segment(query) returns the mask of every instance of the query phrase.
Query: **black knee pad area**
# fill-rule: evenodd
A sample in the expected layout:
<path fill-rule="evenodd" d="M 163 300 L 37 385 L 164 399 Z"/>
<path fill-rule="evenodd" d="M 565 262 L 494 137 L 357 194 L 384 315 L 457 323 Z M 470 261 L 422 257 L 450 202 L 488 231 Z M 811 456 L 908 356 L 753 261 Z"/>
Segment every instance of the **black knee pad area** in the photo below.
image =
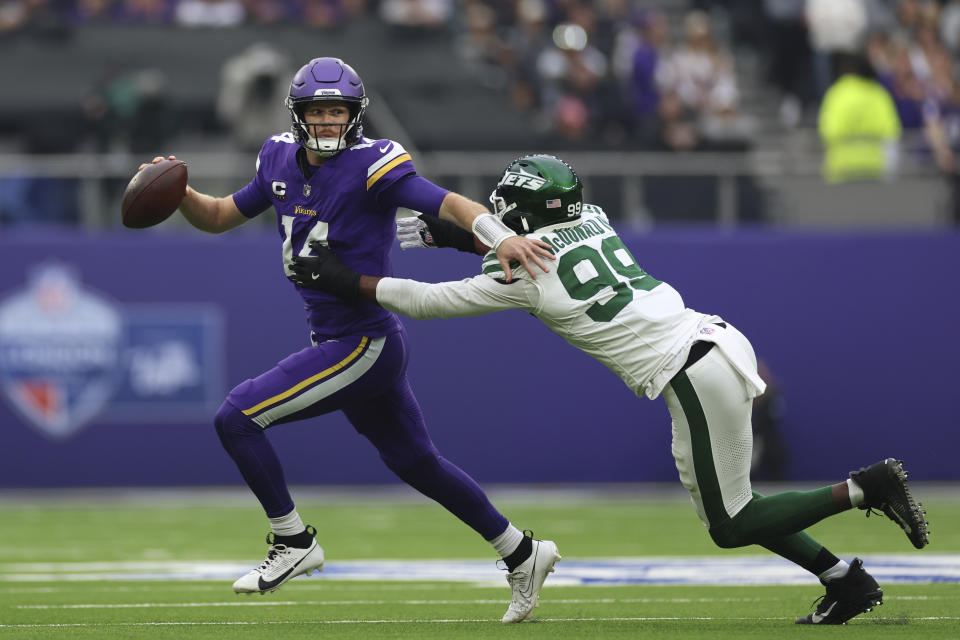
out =
<path fill-rule="evenodd" d="M 712 525 L 709 530 L 709 533 L 716 545 L 722 548 L 737 548 L 753 544 L 753 542 L 746 539 L 738 529 L 733 519 L 732 519 L 718 525 Z"/>
<path fill-rule="evenodd" d="M 262 433 L 263 430 L 255 423 L 234 406 L 225 400 L 215 415 L 214 422 L 217 433 L 221 440 L 228 439 L 235 437 L 245 437 L 254 434 Z"/>

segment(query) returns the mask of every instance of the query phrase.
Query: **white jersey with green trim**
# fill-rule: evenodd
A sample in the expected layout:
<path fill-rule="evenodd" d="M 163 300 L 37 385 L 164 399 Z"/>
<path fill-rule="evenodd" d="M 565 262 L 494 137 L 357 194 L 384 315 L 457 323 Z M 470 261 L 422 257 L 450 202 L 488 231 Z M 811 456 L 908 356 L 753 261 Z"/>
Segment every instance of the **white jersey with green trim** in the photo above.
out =
<path fill-rule="evenodd" d="M 540 239 L 551 246 L 557 261 L 548 261 L 549 273 L 538 272 L 535 280 L 520 266 L 513 267 L 514 282 L 504 283 L 505 275 L 493 251 L 484 256 L 481 275 L 463 281 L 432 284 L 393 278 L 382 278 L 377 289 L 377 301 L 386 308 L 414 318 L 461 317 L 520 307 L 531 313 L 571 344 L 597 359 L 619 376 L 638 395 L 656 398 L 670 379 L 682 367 L 691 346 L 703 324 L 720 319 L 687 309 L 676 289 L 644 272 L 624 245 L 600 208 L 585 204 L 580 220 L 541 228 L 526 237 Z"/>

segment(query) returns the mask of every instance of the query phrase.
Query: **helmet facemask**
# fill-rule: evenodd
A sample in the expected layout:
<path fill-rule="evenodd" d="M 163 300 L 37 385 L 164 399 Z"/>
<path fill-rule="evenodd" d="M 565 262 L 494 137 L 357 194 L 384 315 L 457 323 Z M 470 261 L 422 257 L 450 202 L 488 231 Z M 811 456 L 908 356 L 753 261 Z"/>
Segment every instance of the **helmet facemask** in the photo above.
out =
<path fill-rule="evenodd" d="M 362 118 L 369 100 L 365 96 L 360 99 L 346 100 L 342 96 L 320 97 L 311 96 L 306 98 L 295 99 L 287 97 L 286 104 L 291 116 L 292 123 L 291 130 L 298 143 L 306 149 L 324 157 L 329 157 L 335 155 L 347 147 L 359 141 L 362 136 Z M 303 113 L 307 106 L 314 102 L 342 102 L 350 112 L 351 116 L 347 123 L 333 124 L 307 123 L 303 117 Z M 324 138 L 316 138 L 313 134 L 320 126 L 329 128 L 338 127 L 339 131 L 338 137 Z"/>
<path fill-rule="evenodd" d="M 298 71 L 291 82 L 290 91 L 285 103 L 291 115 L 293 136 L 298 143 L 306 149 L 321 156 L 329 157 L 360 141 L 362 137 L 362 118 L 368 103 L 362 81 L 354 69 L 340 59 L 327 57 L 312 59 Z M 350 122 L 331 126 L 339 126 L 339 134 L 334 138 L 318 138 L 313 135 L 316 130 L 316 125 L 306 123 L 303 114 L 308 104 L 316 101 L 344 103 L 350 112 Z"/>
<path fill-rule="evenodd" d="M 492 205 L 494 215 L 502 221 L 505 214 L 511 211 L 517 207 L 517 203 L 507 203 L 504 197 L 499 194 L 499 189 L 495 189 L 489 196 L 489 201 Z"/>

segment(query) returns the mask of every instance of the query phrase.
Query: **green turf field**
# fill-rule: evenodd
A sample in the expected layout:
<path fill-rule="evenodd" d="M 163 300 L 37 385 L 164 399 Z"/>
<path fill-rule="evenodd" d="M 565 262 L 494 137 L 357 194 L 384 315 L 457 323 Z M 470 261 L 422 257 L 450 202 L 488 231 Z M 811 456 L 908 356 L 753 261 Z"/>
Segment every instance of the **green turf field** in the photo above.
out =
<path fill-rule="evenodd" d="M 842 628 L 814 629 L 792 625 L 794 617 L 805 614 L 822 590 L 816 583 L 763 586 L 562 586 L 563 573 L 585 559 L 652 557 L 698 557 L 701 562 L 767 553 L 759 549 L 725 551 L 715 548 L 683 495 L 673 491 L 492 493 L 495 501 L 515 524 L 557 541 L 564 558 L 545 587 L 534 621 L 506 627 L 498 622 L 510 598 L 505 580 L 459 582 L 334 579 L 338 563 L 379 567 L 378 560 L 496 560 L 490 548 L 446 512 L 422 498 L 401 491 L 385 495 L 364 490 L 337 494 L 298 492 L 298 509 L 315 528 L 327 554 L 327 570 L 320 576 L 298 578 L 268 596 L 235 596 L 229 586 L 234 576 L 208 580 L 145 575 L 160 567 L 253 566 L 264 556 L 266 526 L 256 504 L 244 493 L 197 491 L 169 494 L 0 493 L 0 637 L 23 638 L 464 638 L 765 638 L 809 635 L 851 638 L 960 638 L 960 576 L 937 584 L 884 583 L 885 604 Z M 919 486 L 914 491 L 927 507 L 932 531 L 930 547 L 915 552 L 900 531 L 886 519 L 852 511 L 815 526 L 810 532 L 842 557 L 941 554 L 960 556 L 960 499 L 958 490 Z"/>

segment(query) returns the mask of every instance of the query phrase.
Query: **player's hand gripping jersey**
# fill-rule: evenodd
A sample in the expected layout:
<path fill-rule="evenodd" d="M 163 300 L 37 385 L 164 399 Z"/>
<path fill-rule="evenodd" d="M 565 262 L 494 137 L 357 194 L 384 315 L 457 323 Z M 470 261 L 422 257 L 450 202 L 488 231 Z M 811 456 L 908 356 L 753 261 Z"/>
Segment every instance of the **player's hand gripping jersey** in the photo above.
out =
<path fill-rule="evenodd" d="M 654 398 L 682 365 L 693 340 L 713 337 L 699 332 L 709 323 L 720 320 L 686 308 L 680 294 L 671 286 L 645 273 L 628 251 L 599 207 L 585 204 L 580 221 L 540 228 L 529 236 L 543 240 L 553 247 L 557 259 L 550 273 L 539 273 L 535 281 L 521 267 L 514 271 L 515 282 L 504 284 L 502 271 L 494 253 L 488 253 L 482 261 L 483 274 L 460 282 L 429 284 L 397 279 L 381 280 L 377 289 L 377 300 L 387 308 L 417 318 L 466 316 L 519 307 L 528 311 L 571 344 L 594 357 L 616 373 L 636 394 Z"/>
<path fill-rule="evenodd" d="M 310 241 L 317 241 L 333 250 L 346 265 L 362 273 L 384 276 L 392 275 L 390 251 L 394 239 L 396 206 L 381 201 L 381 196 L 394 184 L 416 172 L 410 155 L 395 141 L 362 139 L 317 167 L 308 165 L 303 152 L 289 132 L 268 139 L 258 154 L 256 177 L 233 197 L 242 214 L 252 218 L 273 206 L 276 210 L 284 272 L 288 277 L 293 256 L 311 256 Z M 305 302 L 311 326 L 318 337 L 359 334 L 381 336 L 396 330 L 398 321 L 391 313 L 367 301 L 346 302 L 332 295 L 297 286 Z"/>

